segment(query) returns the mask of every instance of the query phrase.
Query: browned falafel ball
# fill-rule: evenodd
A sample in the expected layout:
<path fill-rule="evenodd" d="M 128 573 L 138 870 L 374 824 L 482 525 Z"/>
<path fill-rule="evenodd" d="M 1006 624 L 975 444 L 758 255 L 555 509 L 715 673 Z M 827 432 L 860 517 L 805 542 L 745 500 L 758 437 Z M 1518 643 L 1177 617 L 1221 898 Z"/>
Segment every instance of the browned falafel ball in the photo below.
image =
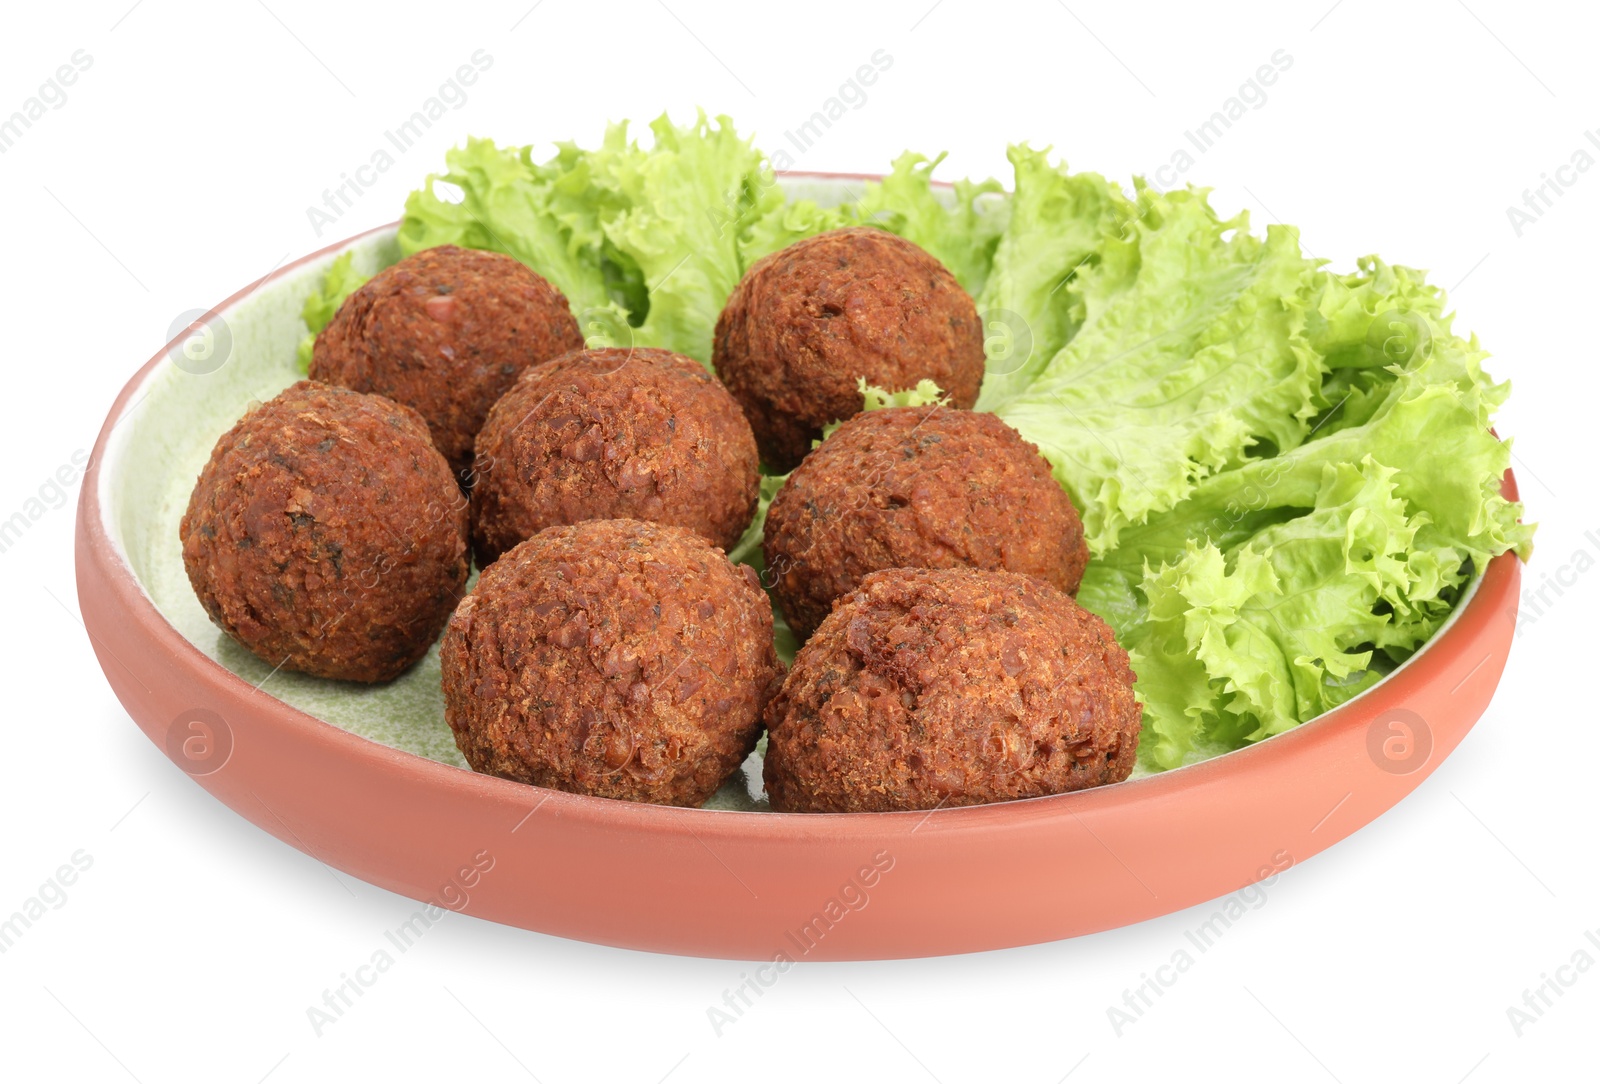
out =
<path fill-rule="evenodd" d="M 763 459 L 772 470 L 786 473 L 803 459 L 825 424 L 851 417 L 862 408 L 859 380 L 890 390 L 909 389 L 925 378 L 935 381 L 957 408 L 968 409 L 976 402 L 985 367 L 982 326 L 972 299 L 938 259 L 903 238 L 876 228 L 850 227 L 803 239 L 756 262 L 736 287 L 719 318 L 714 339 L 714 366 L 751 421 Z"/>
<path fill-rule="evenodd" d="M 494 405 L 479 436 L 473 493 L 475 551 L 480 566 L 487 566 L 506 550 L 547 527 L 593 519 L 636 518 L 686 528 L 729 550 L 752 521 L 758 496 L 758 457 L 750 427 L 732 396 L 699 363 L 664 349 L 581 350 L 530 370 Z"/>
<path fill-rule="evenodd" d="M 763 775 L 773 809 L 794 812 L 894 811 L 996 802 L 1071 791 L 1125 779 L 1134 765 L 1141 718 L 1128 657 L 1105 624 L 1055 588 L 1030 576 L 970 569 L 896 569 L 874 573 L 839 603 L 798 655 L 782 688 L 764 713 L 769 735 Z"/>
<path fill-rule="evenodd" d="M 330 678 L 374 683 L 394 678 L 428 652 L 460 597 L 468 576 L 467 505 L 443 456 L 433 447 L 426 424 L 415 411 L 382 397 L 302 380 L 244 417 L 218 441 L 194 488 L 180 527 L 184 563 L 195 592 L 213 622 L 270 665 Z"/>
<path fill-rule="evenodd" d="M 1077 591 L 1089 555 L 1079 514 L 1037 448 L 994 414 L 928 406 L 870 410 L 849 419 L 792 473 L 773 501 L 765 524 L 764 553 L 775 596 L 791 628 L 803 639 L 819 625 L 836 599 L 852 590 L 871 572 L 896 567 L 941 568 L 964 567 L 1008 571 L 1041 577 L 1071 595 Z"/>
<path fill-rule="evenodd" d="M 485 572 L 450 620 L 441 651 L 446 718 L 467 761 L 477 771 L 532 784 L 605 797 L 686 806 L 702 805 L 755 747 L 761 711 L 782 676 L 774 649 L 771 608 L 750 567 L 736 566 L 701 537 L 679 528 L 633 520 L 601 520 L 548 528 L 512 549 Z"/>
<path fill-rule="evenodd" d="M 546 280 L 509 255 L 446 245 L 422 250 L 380 272 L 347 298 L 316 340 L 309 375 L 313 379 L 386 396 L 415 409 L 426 419 L 436 444 L 460 479 L 471 467 L 475 438 L 490 408 L 525 369 L 585 345 L 566 298 Z"/>

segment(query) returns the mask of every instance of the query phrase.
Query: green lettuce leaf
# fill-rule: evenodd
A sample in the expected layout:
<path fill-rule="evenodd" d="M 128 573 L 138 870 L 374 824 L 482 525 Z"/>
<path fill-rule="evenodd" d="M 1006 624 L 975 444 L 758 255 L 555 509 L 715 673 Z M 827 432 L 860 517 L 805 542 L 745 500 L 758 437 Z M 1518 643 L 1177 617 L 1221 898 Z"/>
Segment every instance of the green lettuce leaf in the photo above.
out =
<path fill-rule="evenodd" d="M 713 126 L 702 112 L 695 124 L 679 128 L 664 116 L 652 123 L 653 146 L 647 151 L 632 143 L 598 162 L 615 194 L 617 211 L 601 219 L 605 238 L 641 275 L 649 296 L 649 313 L 637 330 L 640 345 L 661 346 L 710 364 L 714 327 L 726 300 L 746 269 L 739 241 L 751 220 L 784 203 L 764 154 L 738 135 L 728 117 L 719 117 Z"/>
<path fill-rule="evenodd" d="M 990 198 L 1004 191 L 999 181 L 991 179 L 979 183 L 960 179 L 946 195 L 934 187 L 932 174 L 946 155 L 931 158 L 907 151 L 894 161 L 891 171 L 881 182 L 867 182 L 849 214 L 856 223 L 882 227 L 911 241 L 939 259 L 974 298 L 981 294 L 1009 215 L 1010 201 Z"/>
<path fill-rule="evenodd" d="M 927 406 L 945 402 L 949 398 L 936 382 L 925 378 L 918 381 L 914 388 L 892 391 L 870 384 L 862 377 L 858 382 L 858 389 L 863 398 L 862 412 L 895 407 L 910 407 Z M 821 439 L 826 440 L 842 425 L 843 421 L 833 421 L 823 426 Z M 813 447 L 822 442 L 814 440 Z"/>
<path fill-rule="evenodd" d="M 565 142 L 548 162 L 536 162 L 531 148 L 500 148 L 488 140 L 473 140 L 447 155 L 448 169 L 409 197 L 399 240 L 404 253 L 444 243 L 507 252 L 540 273 L 565 294 L 586 332 L 611 332 L 625 320 L 631 343 L 672 349 L 709 365 L 714 325 L 725 302 L 761 243 L 781 246 L 800 234 L 829 228 L 843 217 L 788 207 L 764 156 L 722 116 L 711 122 L 702 112 L 693 123 L 678 127 L 665 114 L 650 125 L 651 147 L 629 139 L 626 123 L 610 125 L 601 144 L 590 151 Z"/>
<path fill-rule="evenodd" d="M 500 148 L 488 139 L 469 139 L 465 146 L 447 152 L 445 173 L 429 176 L 423 186 L 408 197 L 397 240 L 404 255 L 446 243 L 512 255 L 547 279 L 566 296 L 575 315 L 609 307 L 626 296 L 620 284 L 638 272 L 606 252 L 598 218 L 605 206 L 604 186 L 593 177 L 589 155 L 567 147 L 545 165 L 534 164 L 530 148 Z M 614 125 L 596 156 L 612 153 L 625 136 Z"/>
<path fill-rule="evenodd" d="M 1232 747 L 1279 733 L 1339 704 L 1382 675 L 1371 667 L 1374 645 L 1409 638 L 1448 613 L 1451 592 L 1464 580 L 1459 554 L 1436 535 L 1421 539 L 1429 518 L 1395 493 L 1398 470 L 1367 456 L 1358 463 L 1325 464 L 1314 506 L 1304 514 L 1266 528 L 1226 552 L 1213 543 L 1190 542 L 1173 562 L 1144 569 L 1140 590 L 1147 601 L 1147 620 L 1129 636 L 1130 652 L 1148 710 L 1144 758 L 1162 768 L 1180 764 L 1196 747 Z M 1398 629 L 1395 615 L 1403 608 L 1426 619 Z"/>
<path fill-rule="evenodd" d="M 974 299 L 982 292 L 1010 213 L 1011 201 L 1003 196 L 1003 186 L 995 179 L 978 182 L 962 179 L 948 187 L 936 186 L 932 174 L 945 156 L 931 158 L 908 151 L 895 160 L 884 180 L 862 182 L 843 203 L 825 208 L 810 200 L 785 201 L 776 189 L 746 216 L 740 244 L 745 269 L 763 256 L 826 230 L 850 226 L 873 226 L 907 238 L 941 260 Z"/>
<path fill-rule="evenodd" d="M 1273 225 L 1264 241 L 1248 233 L 1248 218 L 1219 219 L 1198 190 L 1158 194 L 1139 189 L 1145 208 L 1128 229 L 1129 238 L 1104 240 L 1098 263 L 1080 268 L 1071 287 L 1084 303 L 1082 327 L 1022 390 L 991 407 L 1039 447 L 1081 510 L 1092 555 L 1102 556 L 1116 548 L 1121 530 L 1175 507 L 1206 476 L 1240 464 L 1263 447 L 1285 450 L 1301 442 L 1323 403 L 1320 359 L 1306 338 L 1306 291 L 1316 265 L 1300 253 L 1296 230 Z"/>
<path fill-rule="evenodd" d="M 1133 657 L 1147 724 L 1140 758 L 1149 768 L 1167 768 L 1268 736 L 1330 709 L 1364 689 L 1426 641 L 1446 619 L 1471 573 L 1507 549 L 1529 556 L 1533 527 L 1519 522 L 1521 508 L 1498 492 L 1511 450 L 1489 430 L 1490 415 L 1509 390 L 1484 375 L 1481 349 L 1452 335 L 1435 294 L 1389 279 L 1380 262 L 1368 260 L 1362 282 L 1318 283 L 1319 290 L 1389 290 L 1365 304 L 1391 316 L 1350 319 L 1344 330 L 1320 337 L 1329 357 L 1356 358 L 1377 323 L 1381 341 L 1395 338 L 1390 319 L 1413 332 L 1387 348 L 1393 364 L 1355 366 L 1372 375 L 1369 401 L 1344 418 L 1350 403 L 1324 413 L 1323 424 L 1293 449 L 1209 475 L 1176 507 L 1124 532 L 1117 548 L 1089 566 L 1078 600 L 1111 622 Z"/>
<path fill-rule="evenodd" d="M 302 307 L 301 315 L 309 333 L 301 339 L 297 350 L 297 362 L 302 373 L 309 372 L 316 336 L 328 325 L 343 302 L 370 278 L 353 269 L 353 253 L 347 252 L 335 258 L 329 266 L 316 290 L 308 296 Z"/>
<path fill-rule="evenodd" d="M 1048 162 L 1048 153 L 1020 145 L 1007 150 L 1016 175 L 1009 218 L 996 247 L 991 271 L 977 300 L 988 338 L 988 373 L 982 388 L 978 409 L 993 410 L 1026 388 L 1076 333 L 1085 319 L 1084 300 L 1075 288 L 1076 280 L 1100 263 L 1102 247 L 1112 238 L 1125 238 L 1137 211 L 1116 186 L 1094 173 L 1073 174 Z"/>
<path fill-rule="evenodd" d="M 846 204 L 825 208 L 810 200 L 783 201 L 781 197 L 775 205 L 761 208 L 759 214 L 752 215 L 741 229 L 739 245 L 742 265 L 747 269 L 763 256 L 780 250 L 797 241 L 829 230 L 857 224 L 851 205 Z"/>

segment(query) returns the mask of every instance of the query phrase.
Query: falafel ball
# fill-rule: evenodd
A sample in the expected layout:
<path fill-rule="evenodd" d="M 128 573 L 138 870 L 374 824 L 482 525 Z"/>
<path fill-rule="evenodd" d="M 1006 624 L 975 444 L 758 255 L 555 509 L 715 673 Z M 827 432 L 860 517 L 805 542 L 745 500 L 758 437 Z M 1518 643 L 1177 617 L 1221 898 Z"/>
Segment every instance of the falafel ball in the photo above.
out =
<path fill-rule="evenodd" d="M 434 441 L 460 479 L 467 479 L 473 458 L 474 441 L 491 406 L 525 369 L 585 345 L 566 298 L 541 276 L 508 255 L 446 245 L 422 250 L 383 270 L 348 297 L 315 341 L 309 374 L 311 379 L 387 396 L 418 411 L 427 420 Z"/>
<path fill-rule="evenodd" d="M 852 227 L 826 232 L 795 243 L 754 263 L 734 291 L 717 321 L 713 365 L 752 423 L 764 463 L 778 473 L 790 471 L 805 457 L 825 424 L 848 418 L 862 409 L 859 380 L 889 390 L 911 389 L 923 378 L 934 380 L 957 408 L 968 409 L 976 402 L 985 367 L 982 325 L 972 299 L 940 261 L 908 240 L 876 228 Z"/>
<path fill-rule="evenodd" d="M 493 407 L 479 436 L 473 496 L 475 550 L 480 567 L 486 567 L 506 550 L 547 527 L 597 519 L 636 518 L 685 528 L 728 550 L 737 542 L 755 514 L 759 480 L 756 441 L 734 398 L 697 362 L 664 349 L 585 349 L 529 370 Z"/>
<path fill-rule="evenodd" d="M 856 415 L 838 429 L 792 473 L 774 499 L 765 524 L 764 552 L 775 595 L 791 628 L 803 639 L 818 626 L 838 598 L 856 587 L 871 572 L 895 567 L 948 568 L 963 566 L 1036 575 L 1069 594 L 1076 593 L 1089 555 L 1079 514 L 1037 448 L 994 414 L 930 406 L 877 409 Z"/>
<path fill-rule="evenodd" d="M 383 397 L 302 380 L 245 416 L 218 441 L 194 488 L 179 530 L 185 567 L 198 598 L 215 624 L 270 665 L 324 677 L 371 683 L 394 678 L 428 652 L 460 597 L 468 575 L 467 504 L 420 414 Z"/>
<path fill-rule="evenodd" d="M 769 734 L 764 771 L 767 792 L 774 810 L 797 812 L 895 811 L 995 802 L 1071 791 L 1126 779 L 1134 765 L 1141 720 L 1129 659 L 1103 621 L 1042 580 L 1011 573 L 970 569 L 894 569 L 874 573 L 839 603 L 798 655 L 782 688 L 764 713 Z"/>
<path fill-rule="evenodd" d="M 749 566 L 734 566 L 704 539 L 680 528 L 632 520 L 602 520 L 548 528 L 509 551 L 485 572 L 450 620 L 441 651 L 446 717 L 462 752 L 474 770 L 535 785 L 612 798 L 685 806 L 702 805 L 754 748 L 760 731 L 760 713 L 782 676 L 774 648 L 771 606 Z"/>

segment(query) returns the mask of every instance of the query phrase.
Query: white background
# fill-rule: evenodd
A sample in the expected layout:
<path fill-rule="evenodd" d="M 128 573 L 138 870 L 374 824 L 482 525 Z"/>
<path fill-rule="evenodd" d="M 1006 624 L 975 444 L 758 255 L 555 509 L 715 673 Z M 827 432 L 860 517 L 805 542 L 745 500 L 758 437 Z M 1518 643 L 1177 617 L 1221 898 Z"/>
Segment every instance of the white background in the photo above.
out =
<path fill-rule="evenodd" d="M 1106 1009 L 1180 948 L 1208 908 L 1074 941 L 963 958 L 797 967 L 719 1038 L 706 1013 L 749 967 L 592 947 L 451 915 L 319 1038 L 305 1011 L 373 952 L 414 905 L 327 868 L 259 831 L 208 797 L 137 731 L 104 683 L 79 620 L 70 558 L 76 488 L 0 557 L 8 740 L 0 765 L 0 915 L 17 908 L 79 850 L 93 865 L 0 959 L 0 1077 L 146 1081 L 394 1079 L 1061 1081 L 1251 1077 L 1311 1081 L 1592 1079 L 1600 966 L 1517 1036 L 1506 1012 L 1600 930 L 1600 877 L 1595 868 L 1595 633 L 1600 527 L 1595 491 L 1597 168 L 1517 237 L 1505 211 L 1600 129 L 1595 26 L 1576 3 L 1301 1 L 1242 5 L 957 0 L 767 6 L 686 0 L 618 6 L 562 1 L 334 7 L 318 0 L 118 1 L 12 6 L 0 43 L 0 115 L 9 114 L 79 48 L 94 60 L 67 95 L 0 157 L 6 328 L 0 519 L 11 516 L 92 438 L 120 385 L 163 344 L 174 316 L 213 304 L 285 260 L 398 216 L 404 195 L 468 132 L 508 142 L 597 141 L 607 119 L 723 110 L 772 148 L 880 48 L 893 67 L 797 164 L 806 169 L 876 170 L 903 148 L 951 151 L 943 176 L 1006 174 L 1007 140 L 1052 144 L 1075 165 L 1120 177 L 1157 167 L 1277 49 L 1294 64 L 1184 178 L 1214 187 L 1218 207 L 1300 224 L 1309 250 L 1343 268 L 1367 251 L 1432 270 L 1517 391 L 1499 420 L 1540 535 L 1527 583 L 1568 580 L 1522 629 L 1495 703 L 1458 751 L 1410 799 L 1348 841 L 1292 870 L 1135 1024 L 1116 1035 Z M 305 213 L 478 48 L 494 61 L 467 97 L 320 238 Z"/>

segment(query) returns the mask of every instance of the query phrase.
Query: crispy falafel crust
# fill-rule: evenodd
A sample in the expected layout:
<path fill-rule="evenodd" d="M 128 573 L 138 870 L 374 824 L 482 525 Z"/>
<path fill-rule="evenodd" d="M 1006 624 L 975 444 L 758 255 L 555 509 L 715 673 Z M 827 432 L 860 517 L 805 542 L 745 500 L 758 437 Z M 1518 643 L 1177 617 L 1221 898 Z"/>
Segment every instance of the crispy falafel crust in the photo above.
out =
<path fill-rule="evenodd" d="M 880 408 L 850 418 L 796 469 L 774 499 L 765 525 L 764 552 L 775 595 L 789 624 L 802 639 L 815 630 L 839 597 L 854 589 L 869 572 L 898 567 L 940 568 L 971 567 L 1035 575 L 1072 595 L 1080 584 L 1088 556 L 1081 518 L 1038 450 L 996 415 L 937 407 Z"/>
<path fill-rule="evenodd" d="M 375 683 L 394 678 L 428 651 L 460 597 L 468 575 L 467 504 L 418 413 L 384 398 L 302 380 L 247 415 L 218 441 L 197 482 L 179 529 L 185 567 L 201 604 L 216 624 L 269 664 L 329 678 Z"/>
<path fill-rule="evenodd" d="M 547 527 L 597 519 L 634 518 L 687 528 L 728 550 L 737 542 L 755 514 L 759 480 L 756 441 L 736 401 L 700 363 L 664 349 L 581 350 L 529 370 L 492 409 L 479 436 L 473 493 L 475 549 L 480 566 L 487 566 L 506 550 Z"/>
<path fill-rule="evenodd" d="M 474 440 L 491 406 L 525 369 L 585 345 L 566 298 L 545 279 L 509 255 L 445 245 L 419 251 L 375 275 L 347 299 L 315 341 L 309 376 L 316 380 L 383 395 L 414 408 L 427 420 L 434 441 L 459 477 L 472 466 Z"/>
<path fill-rule="evenodd" d="M 509 551 L 486 571 L 450 620 L 441 651 L 446 717 L 462 752 L 474 770 L 536 785 L 612 798 L 685 806 L 701 806 L 753 749 L 760 731 L 760 713 L 782 676 L 774 648 L 771 606 L 749 566 L 733 566 L 720 551 L 687 530 L 632 520 L 606 520 L 549 528 Z"/>
<path fill-rule="evenodd" d="M 897 569 L 874 573 L 840 602 L 799 654 L 781 690 L 764 713 L 769 733 L 764 772 L 767 793 L 775 811 L 844 812 L 910 810 L 1011 800 L 1070 791 L 1125 779 L 1134 766 L 1141 716 L 1127 655 L 1104 622 L 1046 583 L 1004 571 Z"/>
<path fill-rule="evenodd" d="M 923 378 L 935 380 L 957 408 L 968 409 L 976 402 L 985 367 L 982 325 L 972 299 L 940 261 L 909 241 L 877 228 L 849 227 L 803 239 L 754 263 L 735 289 L 718 320 L 714 342 L 714 367 L 750 419 L 764 463 L 777 472 L 788 472 L 804 458 L 825 424 L 850 417 L 862 409 L 858 379 L 889 390 L 912 388 Z"/>

